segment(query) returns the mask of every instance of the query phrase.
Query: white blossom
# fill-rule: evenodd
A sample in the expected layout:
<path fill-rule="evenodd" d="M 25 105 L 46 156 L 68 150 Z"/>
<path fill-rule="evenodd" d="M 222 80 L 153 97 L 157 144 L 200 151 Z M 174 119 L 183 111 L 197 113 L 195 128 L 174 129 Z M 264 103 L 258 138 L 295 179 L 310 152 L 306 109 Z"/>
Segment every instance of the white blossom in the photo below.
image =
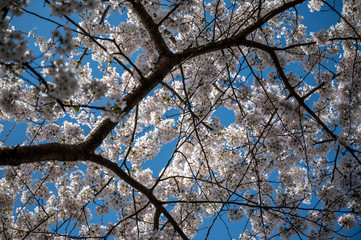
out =
<path fill-rule="evenodd" d="M 339 225 L 348 230 L 354 227 L 356 222 L 356 220 L 355 216 L 354 216 L 350 214 L 345 214 L 340 217 L 339 217 L 337 221 Z"/>

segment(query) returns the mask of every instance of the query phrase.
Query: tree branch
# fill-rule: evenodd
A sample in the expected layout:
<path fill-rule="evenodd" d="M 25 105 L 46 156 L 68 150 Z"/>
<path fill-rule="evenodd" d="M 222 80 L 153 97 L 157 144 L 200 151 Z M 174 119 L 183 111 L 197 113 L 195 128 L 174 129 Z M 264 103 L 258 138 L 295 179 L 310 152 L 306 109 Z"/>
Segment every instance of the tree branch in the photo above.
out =
<path fill-rule="evenodd" d="M 290 95 L 294 97 L 298 102 L 312 117 L 330 136 L 341 145 L 347 149 L 347 150 L 359 163 L 361 166 L 361 161 L 356 155 L 354 150 L 349 146 L 345 143 L 341 142 L 336 134 L 332 131 L 327 126 L 316 114 L 304 101 L 305 99 L 296 92 L 293 87 L 289 82 L 287 77 L 285 74 L 276 54 L 274 49 L 264 44 L 248 40 L 243 40 L 241 45 L 248 47 L 253 47 L 264 51 L 268 53 L 272 59 L 275 67 L 277 71 L 280 76 L 283 83 L 287 89 L 290 93 Z"/>
<path fill-rule="evenodd" d="M 162 202 L 155 197 L 152 191 L 136 180 L 123 171 L 116 163 L 109 160 L 99 155 L 93 154 L 89 156 L 89 161 L 96 163 L 109 169 L 119 177 L 131 186 L 146 196 L 152 204 L 153 204 L 157 211 L 161 212 L 168 220 L 183 239 L 188 239 L 188 238 L 175 220 L 165 208 Z"/>
<path fill-rule="evenodd" d="M 220 50 L 240 45 L 244 39 L 245 40 L 248 35 L 259 28 L 263 25 L 269 20 L 288 9 L 300 4 L 306 0 L 294 0 L 296 1 L 289 2 L 271 11 L 259 19 L 253 24 L 240 31 L 236 34 L 234 36 L 217 41 L 209 43 L 199 47 L 192 47 L 187 49 L 182 52 L 175 54 L 184 60 L 190 57 L 193 57 Z"/>
<path fill-rule="evenodd" d="M 4 147 L 0 147 L 0 166 L 17 166 L 21 164 L 53 160 L 64 161 L 71 161 L 84 160 L 85 149 L 79 144 L 72 145 L 68 144 L 52 143 L 48 143 L 46 144 L 27 146 Z"/>
<path fill-rule="evenodd" d="M 136 13 L 139 19 L 146 29 L 152 41 L 155 45 L 157 51 L 158 51 L 159 55 L 170 55 L 171 53 L 158 29 L 158 24 L 155 23 L 142 4 L 138 1 L 133 0 L 128 2 L 132 3 L 131 4 L 135 13 Z"/>

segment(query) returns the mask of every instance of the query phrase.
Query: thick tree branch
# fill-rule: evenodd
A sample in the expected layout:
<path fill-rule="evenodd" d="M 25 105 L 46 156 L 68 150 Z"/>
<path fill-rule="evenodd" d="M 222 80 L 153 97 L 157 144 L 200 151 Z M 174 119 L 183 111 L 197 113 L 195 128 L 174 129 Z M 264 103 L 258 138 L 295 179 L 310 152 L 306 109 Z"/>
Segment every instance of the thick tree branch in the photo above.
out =
<path fill-rule="evenodd" d="M 140 84 L 124 97 L 124 101 L 126 102 L 126 106 L 123 112 L 124 115 L 128 114 L 148 93 L 163 80 L 166 75 L 172 70 L 173 66 L 177 65 L 181 61 L 175 57 L 161 56 L 156 65 L 153 71 L 147 76 L 144 79 Z M 84 143 L 91 150 L 95 150 L 112 130 L 113 130 L 117 123 L 112 122 L 109 118 L 105 118 L 93 131 L 91 131 L 84 141 L 83 145 Z"/>
<path fill-rule="evenodd" d="M 245 28 L 234 35 L 234 36 L 217 41 L 209 43 L 199 47 L 192 47 L 187 49 L 182 52 L 175 54 L 184 60 L 189 58 L 220 50 L 236 46 L 239 46 L 242 42 L 248 35 L 256 30 L 266 23 L 269 20 L 288 9 L 300 4 L 306 0 L 294 0 L 296 1 L 289 2 L 271 11 L 257 20 L 254 24 Z"/>
<path fill-rule="evenodd" d="M 48 143 L 46 144 L 27 146 L 4 147 L 0 147 L 0 166 L 7 166 L 5 165 L 16 166 L 22 164 L 53 160 L 64 161 L 71 161 L 84 160 L 85 149 L 79 144 L 72 145 L 68 144 L 52 143 Z"/>
<path fill-rule="evenodd" d="M 134 1 L 130 1 L 134 11 L 137 15 L 139 19 L 147 30 L 150 37 L 155 46 L 156 50 L 158 51 L 159 55 L 170 55 L 171 53 L 158 29 L 158 25 L 154 22 L 152 18 L 148 13 L 144 7 L 140 2 L 141 1 L 132 0 Z"/>

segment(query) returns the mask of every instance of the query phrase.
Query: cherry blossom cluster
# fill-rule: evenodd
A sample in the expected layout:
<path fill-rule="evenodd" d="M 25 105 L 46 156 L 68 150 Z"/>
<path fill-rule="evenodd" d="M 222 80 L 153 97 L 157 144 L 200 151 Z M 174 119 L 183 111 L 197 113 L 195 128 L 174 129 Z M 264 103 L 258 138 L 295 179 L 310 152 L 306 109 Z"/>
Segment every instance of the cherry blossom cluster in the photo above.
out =
<path fill-rule="evenodd" d="M 0 57 L 3 61 L 10 62 L 14 61 L 19 62 L 23 62 L 27 60 L 31 57 L 31 52 L 27 48 L 28 43 L 27 43 L 20 31 L 16 31 L 14 27 L 9 28 L 9 24 L 8 20 L 4 19 L 0 21 Z"/>
<path fill-rule="evenodd" d="M 64 54 L 71 51 L 73 49 L 74 45 L 72 39 L 72 33 L 70 29 L 67 29 L 65 36 L 62 36 L 59 30 L 55 29 L 52 33 L 52 36 L 54 40 L 59 39 L 59 46 L 56 50 L 56 53 L 63 54 Z"/>
<path fill-rule="evenodd" d="M 71 15 L 72 13 L 76 11 L 80 12 L 88 8 L 91 9 L 96 8 L 97 4 L 97 0 L 78 1 L 58 0 L 54 0 L 49 2 L 49 7 L 52 11 L 52 14 L 55 16 Z"/>

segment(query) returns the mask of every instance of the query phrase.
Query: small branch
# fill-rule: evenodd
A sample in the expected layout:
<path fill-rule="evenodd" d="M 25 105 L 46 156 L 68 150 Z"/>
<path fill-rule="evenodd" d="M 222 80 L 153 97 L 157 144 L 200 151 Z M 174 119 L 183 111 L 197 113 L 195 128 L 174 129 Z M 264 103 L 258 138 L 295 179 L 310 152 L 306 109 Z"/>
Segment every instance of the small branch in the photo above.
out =
<path fill-rule="evenodd" d="M 159 227 L 159 220 L 161 213 L 159 210 L 159 208 L 156 208 L 155 211 L 153 219 L 154 223 L 153 229 L 154 231 L 158 231 Z"/>
<path fill-rule="evenodd" d="M 321 84 L 320 84 L 316 87 L 315 87 L 306 94 L 304 96 L 300 97 L 304 100 L 311 96 L 312 94 L 322 88 L 325 84 L 323 81 Z"/>
<path fill-rule="evenodd" d="M 177 4 L 176 4 L 174 8 L 171 9 L 173 10 L 170 10 L 167 14 L 157 25 L 157 27 L 160 27 L 165 20 L 174 12 L 175 12 L 178 7 L 180 6 L 181 2 Z"/>

